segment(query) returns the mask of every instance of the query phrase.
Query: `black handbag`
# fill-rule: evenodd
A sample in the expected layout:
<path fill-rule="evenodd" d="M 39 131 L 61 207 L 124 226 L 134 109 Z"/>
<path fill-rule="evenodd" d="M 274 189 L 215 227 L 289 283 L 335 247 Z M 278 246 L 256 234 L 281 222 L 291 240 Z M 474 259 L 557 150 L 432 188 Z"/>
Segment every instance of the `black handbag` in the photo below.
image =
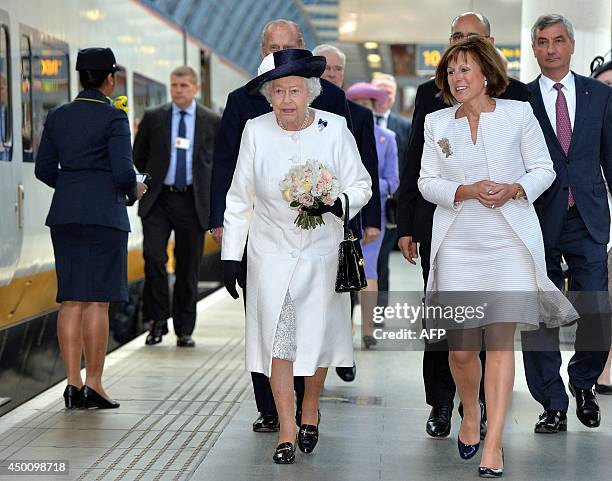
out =
<path fill-rule="evenodd" d="M 367 282 L 364 269 L 365 264 L 359 240 L 353 234 L 348 226 L 349 208 L 348 195 L 342 194 L 345 196 L 344 225 L 344 240 L 339 244 L 338 263 L 338 268 L 335 287 L 335 292 L 355 292 L 367 287 Z"/>
<path fill-rule="evenodd" d="M 386 228 L 388 229 L 397 228 L 397 200 L 394 194 L 388 194 L 386 199 L 385 206 L 385 214 Z"/>

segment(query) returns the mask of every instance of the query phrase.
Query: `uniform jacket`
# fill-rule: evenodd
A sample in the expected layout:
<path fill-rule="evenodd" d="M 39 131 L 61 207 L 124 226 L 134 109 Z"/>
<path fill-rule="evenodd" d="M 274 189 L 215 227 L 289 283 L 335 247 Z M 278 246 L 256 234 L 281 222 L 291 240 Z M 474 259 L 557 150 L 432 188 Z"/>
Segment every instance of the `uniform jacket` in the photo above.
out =
<path fill-rule="evenodd" d="M 432 223 L 435 205 L 425 200 L 420 193 L 417 186 L 423 151 L 424 139 L 424 124 L 426 115 L 447 107 L 440 98 L 436 96 L 438 90 L 433 79 L 420 85 L 417 91 L 410 138 L 404 161 L 400 156 L 400 163 L 404 163 L 404 167 L 400 169 L 400 180 L 397 221 L 398 227 L 398 237 L 411 235 L 416 242 L 431 242 Z M 526 85 L 510 77 L 510 83 L 500 98 L 524 101 L 529 100 L 529 95 Z"/>
<path fill-rule="evenodd" d="M 282 198 L 279 183 L 293 165 L 302 164 L 309 159 L 320 161 L 332 171 L 340 182 L 340 191 L 348 195 L 350 207 L 349 218 L 355 216 L 371 197 L 371 178 L 361 162 L 355 141 L 342 117 L 317 110 L 313 124 L 299 132 L 285 131 L 279 127 L 272 112 L 247 122 L 242 138 L 236 169 L 228 194 L 223 227 L 222 260 L 241 260 L 248 237 L 247 257 L 246 324 L 246 370 L 270 375 L 272 346 L 285 295 L 289 291 L 295 306 L 297 355 L 294 364 L 294 376 L 313 375 L 318 366 L 352 366 L 353 358 L 349 295 L 336 293 L 334 289 L 338 263 L 338 246 L 343 237 L 342 222 L 331 213 L 323 214 L 325 225 L 307 231 L 293 225 L 297 212 Z M 319 118 L 326 122 L 326 127 L 318 127 Z"/>
<path fill-rule="evenodd" d="M 136 179 L 132 158 L 129 123 L 125 112 L 110 106 L 109 99 L 96 89 L 81 91 L 75 100 L 50 111 L 47 117 L 36 161 L 35 176 L 55 190 L 45 225 L 76 224 L 95 224 L 126 231 L 130 230 L 126 205 L 132 205 L 136 200 Z"/>
<path fill-rule="evenodd" d="M 599 81 L 578 75 L 574 73 L 576 90 L 576 107 L 573 131 L 569 152 L 565 154 L 552 127 L 544 106 L 539 85 L 539 77 L 528 85 L 530 93 L 530 103 L 543 131 L 556 174 L 556 179 L 550 188 L 539 197 L 534 205 L 539 216 L 546 247 L 553 247 L 557 244 L 566 216 L 568 193 L 568 185 L 570 186 L 580 214 L 591 236 L 599 244 L 608 244 L 610 229 L 610 214 L 602 170 L 610 187 L 612 179 L 612 89 Z"/>
<path fill-rule="evenodd" d="M 164 105 L 148 110 L 141 121 L 134 143 L 134 163 L 140 172 L 145 172 L 151 175 L 147 195 L 140 200 L 138 213 L 142 217 L 146 217 L 160 194 L 169 167 L 170 157 L 172 102 Z M 216 134 L 220 120 L 218 115 L 205 107 L 196 104 L 196 112 L 192 168 L 193 190 L 194 199 L 199 222 L 203 229 L 207 229 L 209 224 L 211 182 L 213 155 Z"/>

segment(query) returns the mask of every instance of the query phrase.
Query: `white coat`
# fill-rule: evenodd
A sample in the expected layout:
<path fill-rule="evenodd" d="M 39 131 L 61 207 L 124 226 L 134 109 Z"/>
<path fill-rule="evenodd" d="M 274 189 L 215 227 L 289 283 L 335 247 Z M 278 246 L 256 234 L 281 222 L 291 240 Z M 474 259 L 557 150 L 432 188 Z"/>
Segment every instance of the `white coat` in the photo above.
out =
<path fill-rule="evenodd" d="M 347 293 L 339 294 L 334 291 L 338 260 L 338 247 L 343 237 L 342 221 L 332 213 L 323 214 L 325 224 L 307 232 L 293 224 L 297 214 L 282 197 L 279 183 L 293 165 L 304 164 L 308 160 L 317 160 L 330 169 L 340 182 L 340 192 L 348 195 L 351 219 L 371 198 L 371 179 L 363 165 L 354 139 L 347 126 L 344 118 L 331 113 L 315 110 L 315 120 L 309 127 L 297 132 L 285 131 L 277 124 L 275 114 L 270 112 L 247 122 L 242 137 L 236 169 L 227 195 L 221 259 L 241 261 L 248 236 L 247 258 L 246 321 L 246 370 L 270 376 L 273 343 L 282 305 L 288 289 L 295 306 L 297 354 L 293 367 L 295 376 L 312 376 L 318 367 L 353 366 L 353 350 L 350 315 L 350 299 Z"/>
<path fill-rule="evenodd" d="M 498 183 L 520 183 L 528 197 L 526 201 L 509 200 L 500 209 L 505 219 L 529 251 L 535 266 L 537 284 L 541 302 L 540 321 L 550 325 L 561 325 L 578 317 L 571 305 L 547 276 L 543 238 L 538 218 L 532 203 L 555 181 L 555 173 L 542 131 L 529 103 L 511 100 L 496 99 L 496 111 L 481 114 L 479 123 L 489 172 L 489 179 Z M 433 221 L 430 267 L 427 291 L 436 292 L 436 255 L 449 229 L 462 207 L 462 203 L 454 203 L 456 189 L 465 182 L 463 151 L 460 147 L 463 141 L 463 123 L 454 117 L 460 105 L 437 111 L 426 116 L 424 134 L 425 140 L 418 186 L 424 198 L 437 205 Z"/>

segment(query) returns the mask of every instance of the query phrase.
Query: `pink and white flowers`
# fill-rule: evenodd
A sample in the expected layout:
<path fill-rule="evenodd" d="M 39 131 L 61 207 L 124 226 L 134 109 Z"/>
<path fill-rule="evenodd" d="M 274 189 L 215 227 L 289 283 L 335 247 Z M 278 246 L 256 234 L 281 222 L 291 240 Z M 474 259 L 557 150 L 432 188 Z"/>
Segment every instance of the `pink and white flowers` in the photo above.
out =
<path fill-rule="evenodd" d="M 309 160 L 304 164 L 293 166 L 279 183 L 279 187 L 283 197 L 289 204 L 291 208 L 299 211 L 294 223 L 304 229 L 312 229 L 324 224 L 322 216 L 312 216 L 303 211 L 303 207 L 316 207 L 321 203 L 333 205 L 339 194 L 340 188 L 338 180 L 328 168 L 316 160 Z"/>

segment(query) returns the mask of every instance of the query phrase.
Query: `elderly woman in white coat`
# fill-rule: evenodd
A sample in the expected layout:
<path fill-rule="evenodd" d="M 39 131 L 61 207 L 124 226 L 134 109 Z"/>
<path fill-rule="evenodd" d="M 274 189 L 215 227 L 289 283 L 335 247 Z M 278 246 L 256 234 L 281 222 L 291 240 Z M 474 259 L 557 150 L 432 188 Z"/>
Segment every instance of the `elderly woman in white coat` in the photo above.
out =
<path fill-rule="evenodd" d="M 538 329 L 539 320 L 555 326 L 578 317 L 572 307 L 547 277 L 542 234 L 533 205 L 534 200 L 552 184 L 555 174 L 542 131 L 528 103 L 493 98 L 503 92 L 508 82 L 501 59 L 490 42 L 480 38 L 470 38 L 448 48 L 436 70 L 436 83 L 445 102 L 455 106 L 427 115 L 425 122 L 425 143 L 418 186 L 425 199 L 436 204 L 432 235 L 431 268 L 427 289 L 428 294 L 461 291 L 496 292 L 498 300 L 518 294 L 536 307 L 493 312 L 479 320 L 468 322 L 451 321 L 448 332 L 451 371 L 463 405 L 464 415 L 458 437 L 459 454 L 464 459 L 473 458 L 480 446 L 479 426 L 481 413 L 478 399 L 481 367 L 478 355 L 483 329 L 487 358 L 485 388 L 488 427 L 478 474 L 482 477 L 500 477 L 503 473 L 502 433 L 514 382 L 513 338 L 516 327 Z"/>
<path fill-rule="evenodd" d="M 271 104 L 274 111 L 248 121 L 243 132 L 236 170 L 227 197 L 222 248 L 225 284 L 230 294 L 237 298 L 235 283 L 240 277 L 240 262 L 248 238 L 247 255 L 246 344 L 246 369 L 269 376 L 280 422 L 279 444 L 272 459 L 278 464 L 294 463 L 296 432 L 294 412 L 293 376 L 305 376 L 305 393 L 302 405 L 302 422 L 297 437 L 298 445 L 305 454 L 312 452 L 318 440 L 318 422 L 319 397 L 329 366 L 352 367 L 353 355 L 349 295 L 336 293 L 334 289 L 338 263 L 338 248 L 343 236 L 342 219 L 346 216 L 353 217 L 371 198 L 371 180 L 360 159 L 356 144 L 343 117 L 308 107 L 320 91 L 319 78 L 325 69 L 325 57 L 313 56 L 308 50 L 290 49 L 272 53 L 263 60 L 257 77 L 246 85 L 250 92 L 261 91 Z M 332 205 L 323 204 L 306 212 L 312 215 L 322 215 L 325 224 L 306 231 L 293 223 L 297 213 L 283 196 L 279 184 L 291 167 L 315 160 L 326 166 L 338 179 L 340 195 Z M 348 196 L 349 208 L 345 205 L 342 193 Z"/>

